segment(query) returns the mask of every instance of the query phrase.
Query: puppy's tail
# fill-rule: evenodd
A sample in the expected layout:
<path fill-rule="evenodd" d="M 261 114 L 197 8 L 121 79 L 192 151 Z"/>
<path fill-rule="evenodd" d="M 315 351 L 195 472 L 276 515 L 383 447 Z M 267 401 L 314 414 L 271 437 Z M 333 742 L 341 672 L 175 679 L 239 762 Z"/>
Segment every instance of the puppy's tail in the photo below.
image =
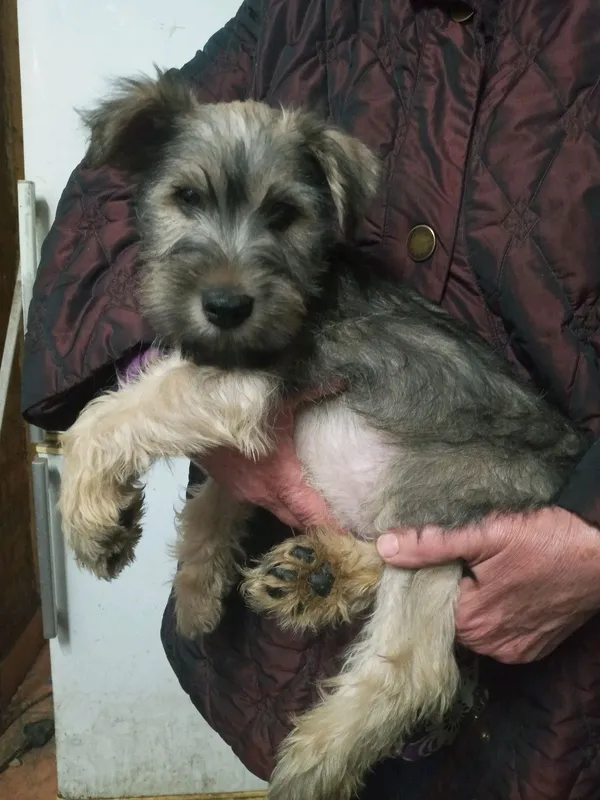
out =
<path fill-rule="evenodd" d="M 286 739 L 271 785 L 269 800 L 296 800 L 295 787 L 303 786 L 310 790 L 300 796 L 320 800 L 351 800 L 368 769 L 398 748 L 420 723 L 441 720 L 451 706 L 459 687 L 459 673 L 454 654 L 454 609 L 461 572 L 460 565 L 453 564 L 413 572 L 386 566 L 379 586 L 375 609 L 361 636 L 350 652 L 340 676 L 329 683 L 333 690 L 317 707 L 300 719 L 294 732 Z"/>

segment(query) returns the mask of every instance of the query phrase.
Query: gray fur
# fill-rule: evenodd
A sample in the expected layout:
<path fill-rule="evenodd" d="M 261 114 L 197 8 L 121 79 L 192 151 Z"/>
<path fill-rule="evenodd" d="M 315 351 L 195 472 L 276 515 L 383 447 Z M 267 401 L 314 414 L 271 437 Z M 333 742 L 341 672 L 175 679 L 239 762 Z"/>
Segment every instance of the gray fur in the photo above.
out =
<path fill-rule="evenodd" d="M 127 167 L 140 178 L 140 216 L 143 249 L 142 284 L 146 313 L 165 345 L 180 346 L 196 362 L 229 368 L 261 368 L 280 375 L 288 388 L 325 384 L 336 378 L 345 381 L 347 403 L 383 432 L 402 453 L 373 502 L 379 524 L 419 526 L 433 522 L 450 528 L 476 520 L 492 511 L 521 511 L 551 503 L 586 446 L 585 438 L 537 393 L 521 384 L 492 349 L 447 314 L 402 285 L 385 280 L 348 243 L 377 186 L 378 163 L 364 145 L 303 112 L 282 112 L 257 103 L 202 105 L 172 76 L 159 75 L 159 80 L 130 82 L 125 92 L 88 117 L 92 125 L 91 156 Z M 225 283 L 255 297 L 253 316 L 237 330 L 222 332 L 205 320 L 198 299 L 204 289 Z M 176 193 L 186 186 L 199 193 L 199 207 L 186 207 Z M 145 128 L 151 133 L 147 144 L 140 134 Z"/>
<path fill-rule="evenodd" d="M 103 576 L 115 574 L 132 557 L 131 531 L 121 530 L 122 558 L 106 557 L 106 533 L 141 490 L 134 482 L 155 456 L 197 454 L 226 443 L 247 454 L 265 454 L 270 436 L 266 419 L 280 393 L 343 384 L 344 395 L 299 412 L 296 445 L 302 462 L 303 436 L 322 445 L 311 466 L 330 468 L 340 437 L 344 418 L 375 440 L 373 475 L 356 461 L 351 501 L 359 508 L 348 528 L 367 543 L 326 530 L 307 535 L 305 545 L 330 553 L 325 564 L 337 595 L 373 603 L 373 611 L 348 654 L 342 670 L 321 703 L 300 718 L 281 749 L 268 800 L 351 800 L 367 769 L 390 752 L 422 721 L 441 718 L 452 702 L 460 679 L 454 655 L 454 609 L 462 567 L 458 563 L 414 571 L 383 566 L 372 540 L 388 528 L 437 524 L 449 529 L 477 521 L 489 513 L 529 511 L 552 503 L 586 446 L 585 436 L 534 390 L 521 384 L 491 348 L 442 310 L 390 279 L 352 245 L 353 233 L 377 187 L 378 161 L 363 144 L 304 112 L 274 110 L 256 102 L 200 106 L 191 92 L 167 74 L 157 81 L 129 82 L 122 93 L 88 117 L 93 128 L 89 160 L 129 169 L 138 180 L 142 250 L 140 277 L 145 311 L 161 342 L 184 355 L 172 354 L 123 391 L 96 400 L 78 422 L 67 443 L 67 492 L 63 481 L 63 516 L 81 561 Z M 223 597 L 235 579 L 234 558 L 242 538 L 247 510 L 209 481 L 206 491 L 187 502 L 179 547 L 180 569 L 174 583 L 178 629 L 189 635 L 213 630 L 220 618 Z M 339 607 L 305 603 L 303 580 L 284 542 L 246 574 L 246 595 L 296 628 L 335 618 Z M 295 579 L 295 589 L 269 594 L 274 575 Z M 98 437 L 90 459 L 95 469 L 86 468 L 91 437 Z M 327 497 L 327 477 L 314 480 Z M 330 419 L 319 429 L 320 412 Z"/>
<path fill-rule="evenodd" d="M 568 421 L 535 392 L 519 383 L 489 346 L 448 315 L 403 286 L 380 282 L 371 271 L 367 287 L 348 273 L 342 279 L 338 311 L 321 328 L 313 381 L 330 374 L 341 375 L 348 385 L 347 400 L 350 407 L 383 432 L 401 455 L 389 470 L 382 492 L 372 499 L 377 529 L 435 524 L 450 528 L 472 523 L 495 511 L 512 512 L 531 510 L 551 503 L 586 446 L 583 438 Z"/>

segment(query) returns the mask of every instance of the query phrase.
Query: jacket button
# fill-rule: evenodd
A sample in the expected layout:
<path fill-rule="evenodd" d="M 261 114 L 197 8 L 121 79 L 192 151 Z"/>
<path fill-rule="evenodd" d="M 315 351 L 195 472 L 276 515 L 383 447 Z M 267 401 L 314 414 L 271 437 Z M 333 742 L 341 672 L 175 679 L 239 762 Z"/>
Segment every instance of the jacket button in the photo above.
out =
<path fill-rule="evenodd" d="M 465 23 L 469 21 L 474 15 L 475 11 L 465 3 L 458 3 L 455 7 L 450 13 L 451 18 L 454 22 L 461 23 Z"/>
<path fill-rule="evenodd" d="M 434 230 L 428 225 L 421 224 L 416 226 L 409 232 L 407 240 L 407 246 L 410 257 L 417 262 L 424 261 L 431 257 L 436 247 L 436 236 Z"/>

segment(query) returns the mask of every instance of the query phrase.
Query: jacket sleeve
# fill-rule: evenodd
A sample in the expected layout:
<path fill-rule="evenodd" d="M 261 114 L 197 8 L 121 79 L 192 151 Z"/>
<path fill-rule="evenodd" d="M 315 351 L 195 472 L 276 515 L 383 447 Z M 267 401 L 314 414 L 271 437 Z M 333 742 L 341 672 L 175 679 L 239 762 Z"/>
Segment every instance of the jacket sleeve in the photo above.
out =
<path fill-rule="evenodd" d="M 84 159 L 73 172 L 59 202 L 55 220 L 44 242 L 29 312 L 22 371 L 22 412 L 27 421 L 46 430 L 64 430 L 73 422 L 82 408 L 95 394 L 113 383 L 118 370 L 150 344 L 152 335 L 142 319 L 135 297 L 138 242 L 133 194 L 125 176 L 110 168 L 90 169 Z M 259 10 L 263 0 L 246 0 L 234 18 L 209 40 L 204 49 L 180 70 L 204 102 L 216 102 L 244 99 L 248 93 L 260 24 Z"/>
<path fill-rule="evenodd" d="M 572 472 L 557 500 L 557 505 L 575 514 L 587 522 L 600 530 L 600 305 L 597 300 L 589 311 L 589 319 L 594 321 L 594 325 L 590 333 L 589 327 L 584 339 L 580 335 L 580 340 L 585 342 L 585 346 L 578 344 L 581 348 L 574 380 L 571 384 L 569 398 L 571 402 L 567 409 L 570 417 L 579 422 L 583 430 L 587 430 L 591 437 L 590 446 Z M 600 273 L 596 271 L 596 280 L 600 277 Z"/>
<path fill-rule="evenodd" d="M 569 480 L 563 489 L 557 501 L 557 505 L 577 515 L 590 524 L 598 528 L 600 533 L 600 439 L 596 439 L 577 465 Z"/>

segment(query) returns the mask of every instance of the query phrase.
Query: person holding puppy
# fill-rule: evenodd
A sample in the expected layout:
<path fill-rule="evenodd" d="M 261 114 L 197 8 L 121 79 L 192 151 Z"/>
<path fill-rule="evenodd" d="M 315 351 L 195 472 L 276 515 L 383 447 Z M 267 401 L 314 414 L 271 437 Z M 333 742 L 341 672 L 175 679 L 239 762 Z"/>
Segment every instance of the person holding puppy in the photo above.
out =
<path fill-rule="evenodd" d="M 359 227 L 358 245 L 381 259 L 392 274 L 469 325 L 503 355 L 512 368 L 594 438 L 600 433 L 600 320 L 597 288 L 600 281 L 600 10 L 589 0 L 474 0 L 468 5 L 442 1 L 380 0 L 348 4 L 340 0 L 246 0 L 235 17 L 181 71 L 204 103 L 257 98 L 270 104 L 309 105 L 360 138 L 383 159 L 383 190 Z M 371 774 L 360 800 L 475 797 L 479 800 L 596 798 L 600 789 L 600 763 L 596 755 L 600 726 L 600 503 L 598 488 L 600 445 L 593 442 L 553 507 L 527 517 L 490 518 L 483 525 L 444 536 L 437 529 L 391 532 L 379 540 L 380 555 L 391 564 L 412 568 L 464 558 L 472 572 L 464 579 L 456 617 L 458 642 L 480 656 L 466 671 L 462 705 L 445 730 L 423 731 Z M 30 315 L 24 366 L 23 406 L 26 420 L 47 429 L 68 428 L 87 401 L 125 368 L 135 370 L 134 354 L 152 342 L 152 334 L 139 312 L 133 290 L 137 260 L 134 185 L 117 170 L 95 169 L 84 159 L 65 188 L 53 229 L 45 242 Z M 197 707 L 252 771 L 267 780 L 291 713 L 305 710 L 315 680 L 336 670 L 335 659 L 349 635 L 343 629 L 318 638 L 284 635 L 273 621 L 252 614 L 234 592 L 224 621 L 212 635 L 192 644 L 176 635 L 171 601 L 165 612 L 162 637 L 170 664 Z M 203 460 L 205 470 L 237 496 L 259 507 L 250 546 L 261 554 L 293 528 L 316 524 L 328 514 L 322 500 L 305 487 L 291 446 L 294 418 L 289 414 L 276 454 L 257 464 L 225 451 Z M 60 318 L 76 305 L 86 307 L 86 329 L 73 329 L 68 345 L 57 334 Z M 193 467 L 191 484 L 202 479 Z"/>

